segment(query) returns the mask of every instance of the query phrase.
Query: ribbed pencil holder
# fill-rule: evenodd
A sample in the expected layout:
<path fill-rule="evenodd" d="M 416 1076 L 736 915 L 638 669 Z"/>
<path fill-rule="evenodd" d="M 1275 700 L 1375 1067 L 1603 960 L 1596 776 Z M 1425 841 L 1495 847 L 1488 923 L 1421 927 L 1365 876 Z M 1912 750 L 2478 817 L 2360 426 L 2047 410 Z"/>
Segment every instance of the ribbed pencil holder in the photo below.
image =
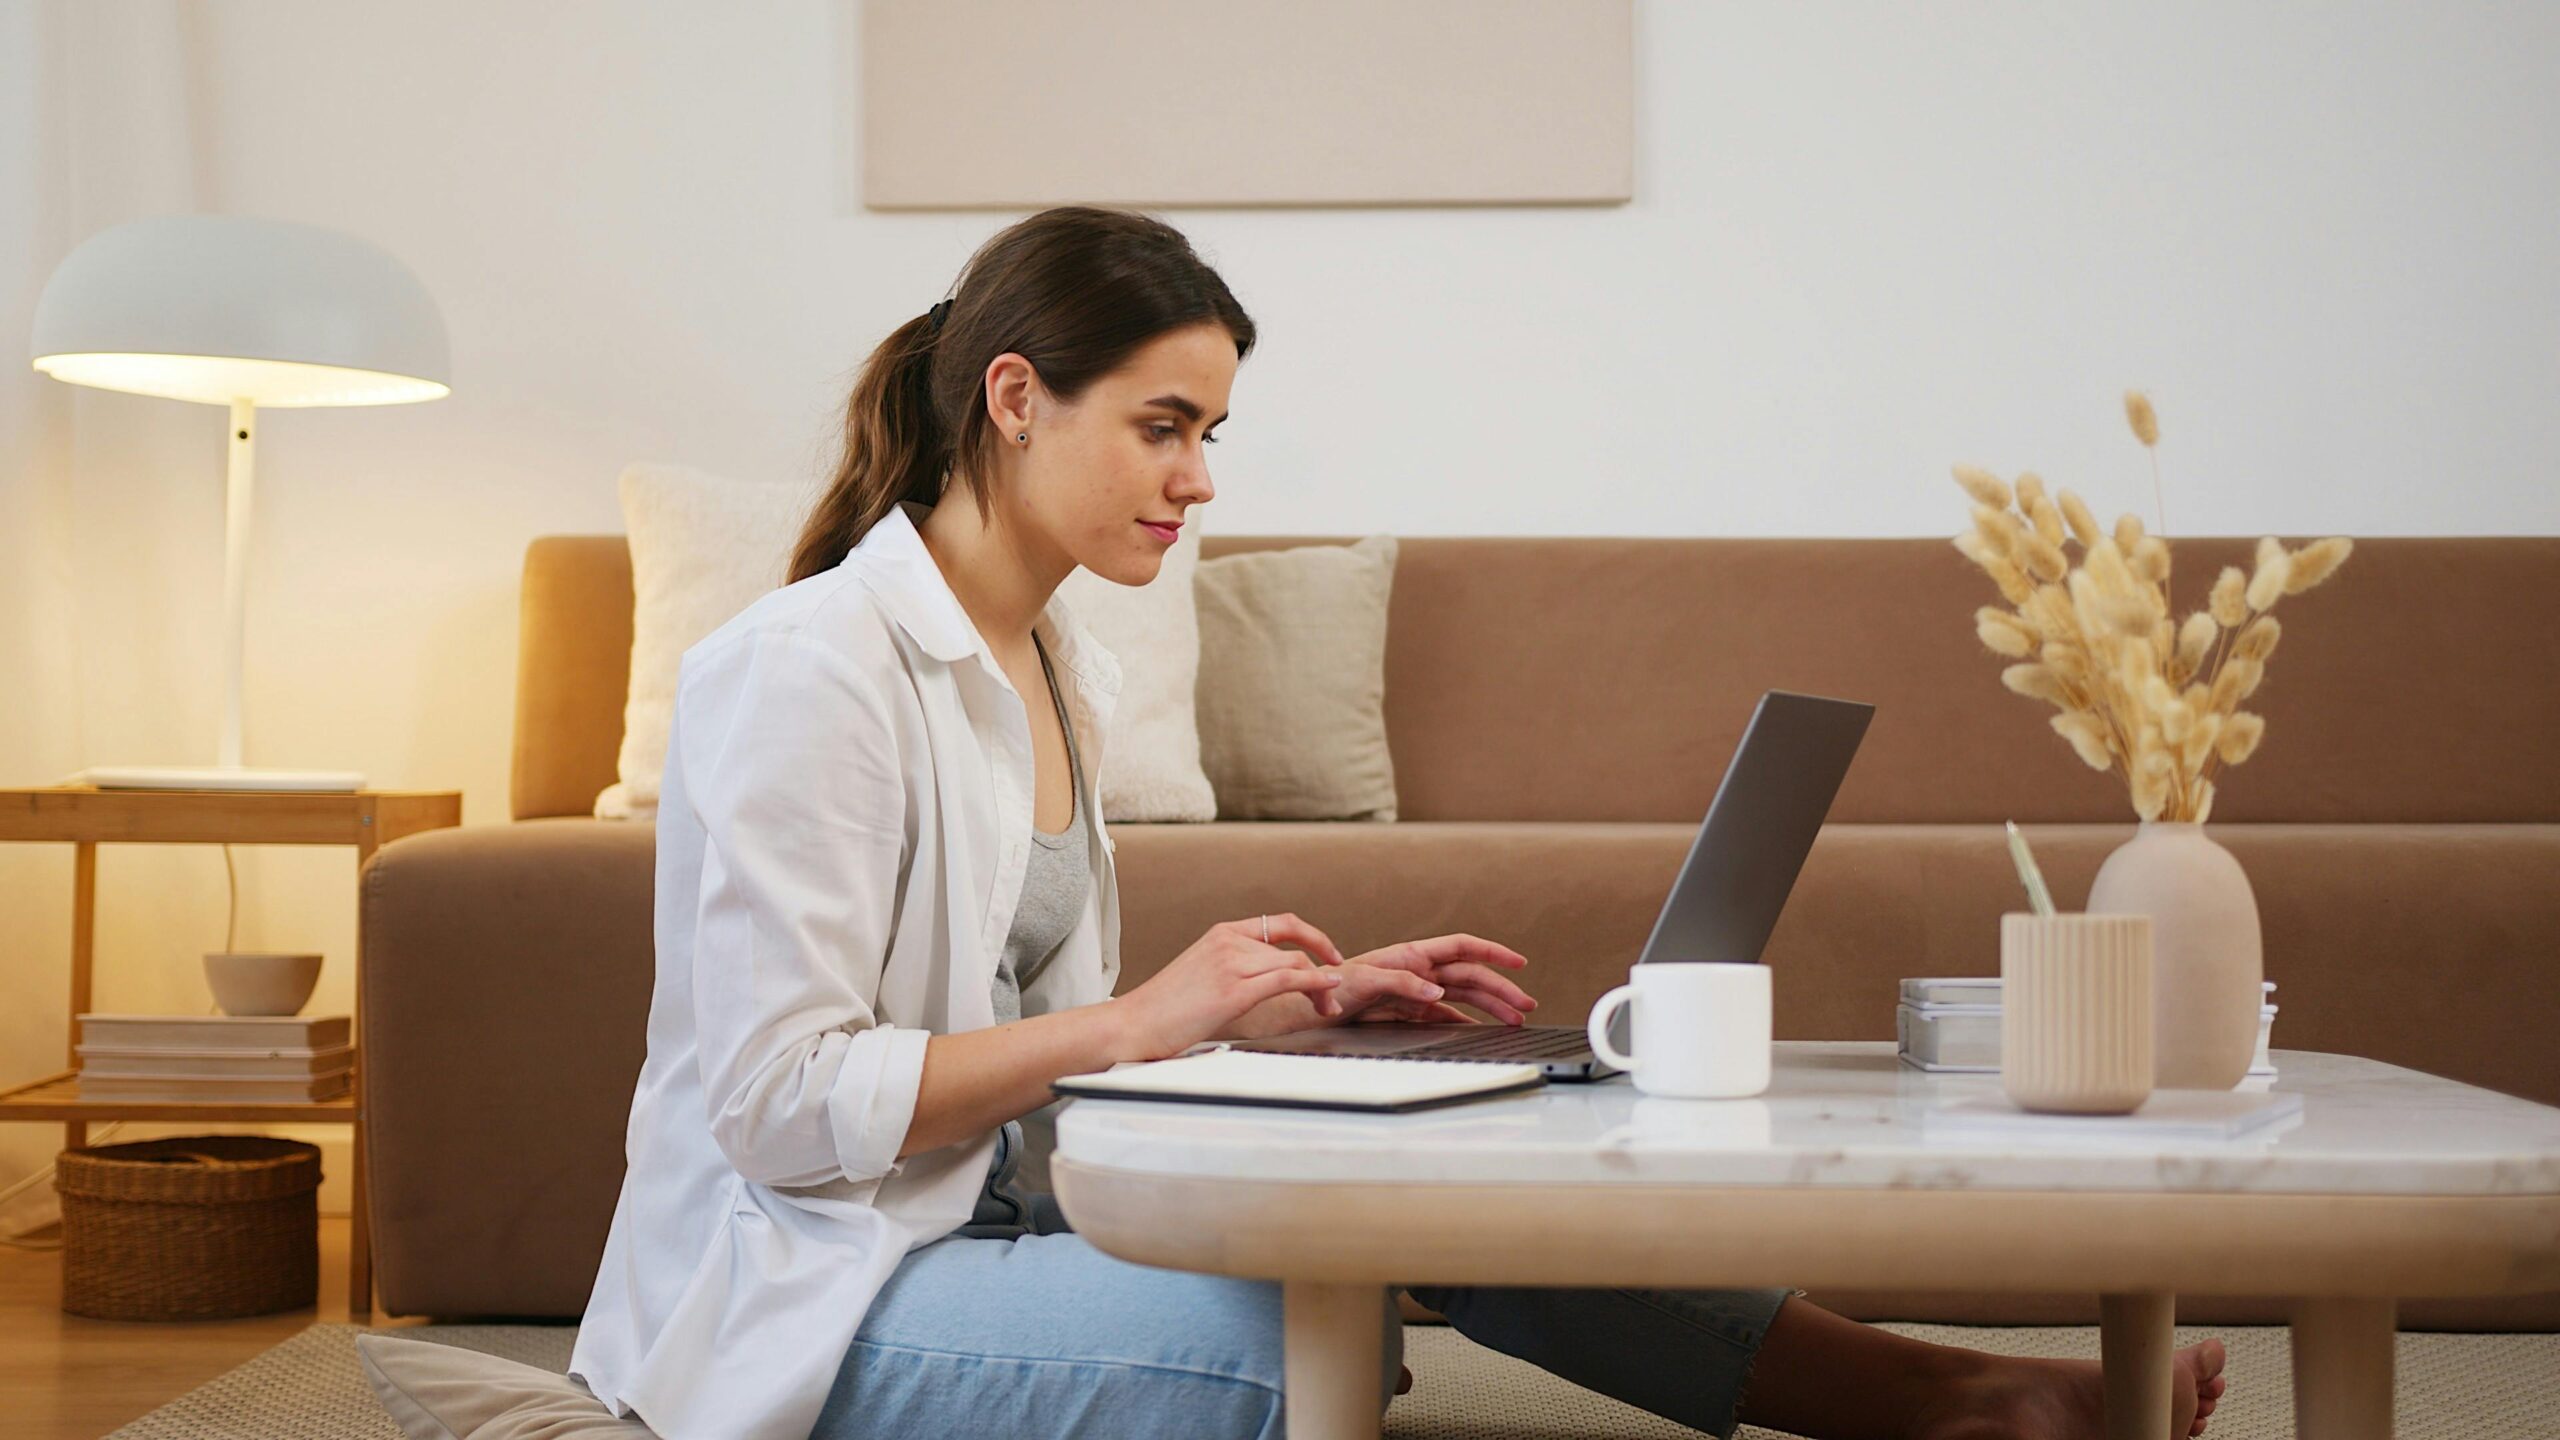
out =
<path fill-rule="evenodd" d="M 2004 914 L 2001 935 L 2003 1089 L 2015 1104 L 2029 1111 L 2119 1115 L 2136 1109 L 2152 1094 L 2154 1070 L 2153 925 L 2148 914 Z"/>

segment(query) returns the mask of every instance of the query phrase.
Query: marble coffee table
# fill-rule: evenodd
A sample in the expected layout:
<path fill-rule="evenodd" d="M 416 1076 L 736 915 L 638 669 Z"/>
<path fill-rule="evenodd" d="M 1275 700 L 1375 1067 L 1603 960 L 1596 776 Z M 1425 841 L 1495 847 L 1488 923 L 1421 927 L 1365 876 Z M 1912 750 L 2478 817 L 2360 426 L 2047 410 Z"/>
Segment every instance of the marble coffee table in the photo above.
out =
<path fill-rule="evenodd" d="M 1956 1136 L 1927 1118 L 1951 1102 L 1998 1093 L 1997 1075 L 1925 1072 L 1900 1064 L 1893 1041 L 1778 1042 L 1768 1092 L 1746 1100 L 1670 1102 L 1640 1095 L 1622 1078 L 1401 1116 L 1082 1099 L 1061 1111 L 1051 1180 L 1071 1224 L 1101 1250 L 1136 1262 L 1283 1282 L 1290 1434 L 1298 1440 L 1377 1435 L 1384 1286 L 1400 1283 L 1635 1285 L 1694 1288 L 1780 1286 L 2100 1293 L 2110 1436 L 2158 1440 L 2168 1431 L 2173 1296 L 2180 1293 L 2290 1297 L 2299 1433 L 2353 1440 L 2390 1434 L 2396 1299 L 2560 1291 L 2560 1110 L 2358 1056 L 2275 1050 L 2275 1074 L 2242 1085 L 2301 1094 L 2302 1112 L 2238 1139 L 2176 1142 Z"/>

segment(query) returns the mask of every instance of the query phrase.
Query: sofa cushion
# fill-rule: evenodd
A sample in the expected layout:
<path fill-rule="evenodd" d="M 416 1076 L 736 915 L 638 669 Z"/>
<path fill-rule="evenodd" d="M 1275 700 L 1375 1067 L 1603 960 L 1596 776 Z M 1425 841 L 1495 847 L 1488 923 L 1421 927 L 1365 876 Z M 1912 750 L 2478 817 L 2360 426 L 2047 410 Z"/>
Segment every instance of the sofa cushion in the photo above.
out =
<path fill-rule="evenodd" d="M 382 848 L 367 866 L 362 894 L 365 1129 L 383 1307 L 392 1314 L 575 1316 L 584 1308 L 620 1186 L 623 1127 L 642 1056 L 653 969 L 651 830 L 615 821 L 560 819 L 422 833 Z M 2353 1052 L 2548 1103 L 2560 1103 L 2560 1058 L 2544 1032 L 2560 1005 L 2560 968 L 2547 963 L 2560 923 L 2560 825 L 2366 826 L 2215 826 L 2252 877 L 2281 1008 L 2271 1037 L 2280 1076 L 2286 1048 Z M 1294 909 L 1350 951 L 1464 929 L 1520 948 L 1542 1023 L 1577 1024 L 1639 950 L 1696 828 L 1688 824 L 1222 822 L 1114 827 L 1124 908 L 1122 991 L 1144 981 L 1215 922 Z M 1997 916 L 2022 902 L 1998 826 L 1830 826 L 1822 834 L 1768 948 L 1778 1037 L 1890 1040 L 1900 977 L 1997 973 Z M 2079 906 L 2100 863 L 2131 825 L 2028 826 L 2057 903 Z M 2084 1315 L 2077 1300 L 1965 1295 L 1894 1300 L 1864 1317 L 2042 1324 Z M 2404 1302 L 2406 1328 L 2560 1329 L 2560 1296 Z M 2281 1301 L 2209 1311 L 2229 1323 L 2280 1322 Z"/>
<path fill-rule="evenodd" d="M 1353 544 L 1234 556 L 1200 565 L 1195 582 L 1200 624 L 1199 720 L 1202 754 L 1222 819 L 1391 821 L 1397 818 L 1396 785 L 1383 709 L 1388 612 L 1398 549 L 1395 536 L 1372 536 Z"/>
<path fill-rule="evenodd" d="M 1989 596 L 1982 575 L 1939 539 L 1804 539 L 1402 537 L 1396 566 L 1384 705 L 1400 820 L 1683 820 L 1701 813 L 1760 691 L 1778 687 L 1873 701 L 1880 711 L 1832 815 L 1845 823 L 2129 820 L 2122 784 L 2085 769 L 2042 724 L 2036 703 L 2005 691 L 1968 618 Z M 2544 740 L 2560 701 L 2560 654 L 2543 632 L 2515 625 L 2520 600 L 2560 588 L 2560 537 L 2380 537 L 2359 541 L 2349 572 L 2304 600 L 2260 697 L 2271 739 L 2217 800 L 2215 822 L 2560 822 L 2560 750 Z M 588 813 L 599 785 L 612 783 L 631 640 L 629 553 L 622 536 L 538 538 L 526 554 L 511 813 L 519 818 Z M 2175 591 L 2188 604 L 2217 565 L 2249 562 L 2251 539 L 2179 539 Z M 1339 536 L 1209 536 L 1202 561 L 1342 540 Z M 2441 700 L 2457 688 L 2465 698 L 2456 744 Z"/>
<path fill-rule="evenodd" d="M 1851 823 L 2131 821 L 2124 783 L 2086 768 L 2044 724 L 2049 708 L 2001 687 L 2001 659 L 1982 648 L 1971 615 L 1997 596 L 1980 572 L 1940 539 L 1403 537 L 1388 636 L 1385 709 L 1401 820 L 1690 820 L 1702 813 L 1761 691 L 1778 688 L 1866 701 L 1879 708 L 1831 818 Z M 2546 739 L 2560 710 L 2560 644 L 2553 627 L 2518 624 L 2532 597 L 2560 593 L 2560 537 L 2383 537 L 2361 541 L 2339 577 L 2286 605 L 2282 646 L 2251 706 L 2268 720 L 2266 744 L 2218 790 L 2214 822 L 2560 822 L 2560 749 Z M 2178 538 L 2174 596 L 2181 609 L 2198 604 L 2216 566 L 2249 563 L 2251 539 Z M 1229 555 L 1334 541 L 1326 537 L 1210 536 L 1204 542 L 1204 570 Z"/>
<path fill-rule="evenodd" d="M 563 818 L 422 832 L 381 848 L 363 871 L 358 1074 L 367 1122 L 362 1131 L 372 1203 L 376 1282 L 388 1312 L 398 1314 L 556 1316 L 581 1314 L 593 1282 L 624 1170 L 624 1122 L 645 1049 L 653 966 L 654 825 L 586 818 Z"/>
<path fill-rule="evenodd" d="M 1099 780 L 1101 812 L 1109 822 L 1204 822 L 1216 818 L 1217 797 L 1202 763 L 1196 704 L 1201 645 L 1194 582 L 1200 548 L 1196 509 L 1153 580 L 1139 587 L 1118 584 L 1080 567 L 1062 582 L 1057 596 L 1119 662 L 1123 682 L 1110 721 Z"/>
<path fill-rule="evenodd" d="M 652 1440 L 656 1432 L 636 1418 L 617 1418 L 577 1378 L 455 1345 L 378 1333 L 359 1335 L 355 1342 L 362 1370 L 381 1404 L 410 1440 Z"/>
<path fill-rule="evenodd" d="M 600 791 L 618 782 L 618 754 L 624 727 L 632 636 L 632 573 L 627 539 L 620 535 L 541 536 L 527 547 L 519 588 L 519 620 L 509 802 L 510 817 L 591 816 Z"/>
<path fill-rule="evenodd" d="M 2262 916 L 2266 978 L 2279 982 L 2272 1046 L 2355 1053 L 2560 1105 L 2560 1052 L 2547 1043 L 2549 1016 L 2560 1012 L 2560 967 L 2549 963 L 2552 936 L 2560 936 L 2560 826 L 2213 826 L 2250 877 Z M 1517 977 L 1540 999 L 1539 1022 L 1576 1024 L 1637 957 L 1695 831 L 1695 825 L 1461 822 L 1358 826 L 1224 822 L 1209 827 L 1124 827 L 1114 832 L 1124 915 L 1122 990 L 1142 982 L 1215 923 L 1270 911 L 1296 911 L 1348 953 L 1460 929 L 1511 945 L 1531 962 Z M 1998 917 L 2025 904 L 1998 826 L 1829 826 L 1822 831 L 1763 957 L 1773 968 L 1774 1028 L 1780 1038 L 1891 1039 L 1901 977 L 1998 974 Z M 2134 834 L 2130 825 L 2025 826 L 2058 906 L 2078 908 L 2106 854 Z"/>
<path fill-rule="evenodd" d="M 618 479 L 631 556 L 634 599 L 629 674 L 616 782 L 597 795 L 593 812 L 601 818 L 651 818 L 657 803 L 683 652 L 785 580 L 794 543 L 817 493 L 809 483 L 746 482 L 675 464 L 632 464 Z"/>

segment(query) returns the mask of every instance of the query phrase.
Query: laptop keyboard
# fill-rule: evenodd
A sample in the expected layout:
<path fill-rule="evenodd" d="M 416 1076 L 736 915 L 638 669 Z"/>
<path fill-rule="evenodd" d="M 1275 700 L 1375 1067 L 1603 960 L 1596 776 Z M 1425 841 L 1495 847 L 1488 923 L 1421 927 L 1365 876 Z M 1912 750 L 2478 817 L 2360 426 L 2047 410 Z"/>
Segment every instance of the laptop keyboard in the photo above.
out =
<path fill-rule="evenodd" d="M 1482 1033 L 1455 1035 L 1398 1053 L 1402 1059 L 1537 1060 L 1568 1059 L 1590 1054 L 1586 1033 L 1579 1028 L 1556 1026 L 1488 1026 L 1481 1027 Z"/>

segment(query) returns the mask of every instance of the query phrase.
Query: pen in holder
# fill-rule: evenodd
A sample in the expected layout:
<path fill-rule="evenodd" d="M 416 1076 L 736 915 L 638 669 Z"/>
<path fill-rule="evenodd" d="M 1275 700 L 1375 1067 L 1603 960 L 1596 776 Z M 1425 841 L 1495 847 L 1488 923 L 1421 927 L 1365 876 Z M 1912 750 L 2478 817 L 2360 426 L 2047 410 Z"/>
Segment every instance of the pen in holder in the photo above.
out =
<path fill-rule="evenodd" d="M 2001 1080 L 2009 1099 L 2027 1111 L 2122 1115 L 2140 1107 L 2153 1089 L 2154 1035 L 2151 917 L 2137 914 L 2006 914 L 2001 917 Z"/>

